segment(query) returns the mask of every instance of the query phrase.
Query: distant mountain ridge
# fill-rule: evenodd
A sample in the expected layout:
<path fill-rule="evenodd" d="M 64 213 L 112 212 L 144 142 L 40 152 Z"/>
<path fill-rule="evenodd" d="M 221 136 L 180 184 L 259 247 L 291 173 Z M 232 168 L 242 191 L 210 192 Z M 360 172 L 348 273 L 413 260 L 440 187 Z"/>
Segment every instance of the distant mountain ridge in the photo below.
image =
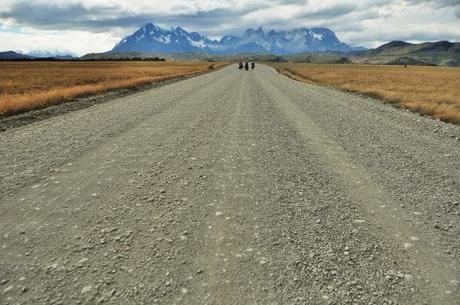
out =
<path fill-rule="evenodd" d="M 420 66 L 424 64 L 429 65 L 460 66 L 460 43 L 456 42 L 441 41 L 437 42 L 429 42 L 414 44 L 402 41 L 392 41 L 377 48 L 366 51 L 352 52 L 349 55 L 352 60 L 357 63 L 390 64 L 402 63 L 413 64 L 418 63 Z"/>
<path fill-rule="evenodd" d="M 87 54 L 79 58 L 59 55 L 45 58 L 35 57 L 15 51 L 0 52 L 0 60 L 153 60 L 157 57 L 169 60 L 199 60 L 216 61 L 237 60 L 243 57 L 248 57 L 258 61 L 281 61 L 323 63 L 350 63 L 373 64 L 408 65 L 434 65 L 460 67 L 460 43 L 447 41 L 427 42 L 417 44 L 400 41 L 392 41 L 374 49 L 362 50 L 356 48 L 343 51 L 346 47 L 332 34 L 325 28 L 321 35 L 318 30 L 301 29 L 285 32 L 272 31 L 265 33 L 262 28 L 247 30 L 242 37 L 232 35 L 226 36 L 219 40 L 212 40 L 195 32 L 190 33 L 180 28 L 165 30 L 152 24 L 148 24 L 120 41 L 113 50 L 108 52 Z M 323 43 L 330 40 L 337 50 L 329 50 Z M 53 54 L 42 52 L 33 55 L 45 56 Z M 129 51 L 135 46 L 145 50 L 137 51 Z M 280 41 L 290 41 L 287 48 L 283 43 L 276 44 Z M 307 47 L 314 51 L 302 51 Z M 323 38 L 321 43 L 319 37 Z"/>
<path fill-rule="evenodd" d="M 13 51 L 6 51 L 4 52 L 0 52 L 0 59 L 3 60 L 11 60 L 28 59 L 32 59 L 32 57 Z"/>
<path fill-rule="evenodd" d="M 30 53 L 25 54 L 13 51 L 7 51 L 3 52 L 0 52 L 0 60 L 56 60 L 69 60 L 78 59 L 72 55 L 64 55 L 66 54 L 59 55 L 55 53 L 44 51 L 28 52 Z"/>
<path fill-rule="evenodd" d="M 258 29 L 248 28 L 242 36 L 230 35 L 222 37 L 220 40 L 212 40 L 196 32 L 189 32 L 180 27 L 168 29 L 164 29 L 152 23 L 148 23 L 136 31 L 132 34 L 125 37 L 110 52 L 182 53 L 180 52 L 201 52 L 213 54 L 261 53 L 281 54 L 292 54 L 306 52 L 319 52 L 330 51 L 343 52 L 352 51 L 351 47 L 340 41 L 332 30 L 325 28 L 301 28 L 288 31 L 278 31 L 272 30 L 266 33 L 260 26 Z"/>
<path fill-rule="evenodd" d="M 26 53 L 26 55 L 37 58 L 47 58 L 66 59 L 71 59 L 79 56 L 69 51 L 59 50 L 33 50 L 35 51 L 30 51 Z"/>

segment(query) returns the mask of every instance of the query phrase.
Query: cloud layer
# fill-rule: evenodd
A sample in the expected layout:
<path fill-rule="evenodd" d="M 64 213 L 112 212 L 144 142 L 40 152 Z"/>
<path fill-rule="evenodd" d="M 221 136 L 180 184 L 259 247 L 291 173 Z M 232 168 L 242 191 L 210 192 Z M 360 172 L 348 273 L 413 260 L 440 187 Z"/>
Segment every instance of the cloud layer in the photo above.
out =
<path fill-rule="evenodd" d="M 91 51 L 102 51 L 110 49 L 115 41 L 147 22 L 153 22 L 166 27 L 173 26 L 181 26 L 189 30 L 194 30 L 212 37 L 241 32 L 246 28 L 260 26 L 271 29 L 291 29 L 297 27 L 325 26 L 334 30 L 343 41 L 355 45 L 362 45 L 370 47 L 392 40 L 428 41 L 435 40 L 460 40 L 460 0 L 321 0 L 270 0 L 266 1 L 252 0 L 173 0 L 169 1 L 139 0 L 134 2 L 126 0 L 31 0 L 2 0 L 0 4 L 0 39 L 4 48 L 17 49 L 69 48 L 80 54 Z"/>

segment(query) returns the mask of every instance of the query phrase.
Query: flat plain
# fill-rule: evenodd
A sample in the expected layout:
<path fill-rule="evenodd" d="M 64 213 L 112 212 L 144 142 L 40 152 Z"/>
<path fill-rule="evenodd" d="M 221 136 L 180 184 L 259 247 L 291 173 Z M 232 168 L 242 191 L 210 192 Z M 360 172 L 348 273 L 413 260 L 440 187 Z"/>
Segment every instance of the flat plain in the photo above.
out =
<path fill-rule="evenodd" d="M 207 71 L 210 65 L 220 66 L 224 63 L 192 62 L 148 62 L 122 61 L 106 62 L 102 61 L 94 62 L 84 62 L 73 61 L 71 62 L 0 62 L 0 114 L 14 114 L 72 99 L 83 95 L 96 94 L 115 89 L 135 87 L 166 79 Z"/>
<path fill-rule="evenodd" d="M 306 82 L 327 85 L 351 92 L 355 92 L 379 98 L 391 103 L 407 108 L 425 115 L 432 116 L 446 122 L 460 123 L 460 68 L 410 66 L 406 68 L 402 66 L 364 65 L 341 65 L 319 64 L 285 63 L 281 63 L 272 65 L 281 72 L 295 79 Z"/>

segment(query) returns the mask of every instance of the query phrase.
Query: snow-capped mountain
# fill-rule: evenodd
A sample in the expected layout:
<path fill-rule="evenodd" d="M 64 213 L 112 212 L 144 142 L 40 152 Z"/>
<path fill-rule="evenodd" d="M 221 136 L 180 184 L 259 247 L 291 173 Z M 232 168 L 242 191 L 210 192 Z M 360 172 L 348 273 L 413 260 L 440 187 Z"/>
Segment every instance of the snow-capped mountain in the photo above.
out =
<path fill-rule="evenodd" d="M 214 45 L 217 41 L 212 41 L 196 32 L 189 33 L 180 27 L 168 29 L 163 29 L 151 23 L 149 23 L 139 29 L 131 35 L 127 36 L 114 47 L 113 52 L 176 52 L 209 51 L 208 46 Z"/>
<path fill-rule="evenodd" d="M 291 54 L 305 52 L 344 51 L 351 51 L 350 47 L 338 39 L 332 30 L 325 28 L 314 28 L 310 29 L 304 28 L 296 29 L 289 31 L 276 31 L 272 30 L 267 33 L 260 27 L 257 29 L 248 28 L 242 36 L 231 35 L 222 37 L 220 40 L 212 40 L 195 32 L 188 32 L 179 27 L 169 29 L 164 29 L 149 22 L 131 35 L 127 36 L 116 45 L 111 52 L 153 52 L 164 53 L 201 52 L 221 54 L 250 53 L 258 53 Z"/>

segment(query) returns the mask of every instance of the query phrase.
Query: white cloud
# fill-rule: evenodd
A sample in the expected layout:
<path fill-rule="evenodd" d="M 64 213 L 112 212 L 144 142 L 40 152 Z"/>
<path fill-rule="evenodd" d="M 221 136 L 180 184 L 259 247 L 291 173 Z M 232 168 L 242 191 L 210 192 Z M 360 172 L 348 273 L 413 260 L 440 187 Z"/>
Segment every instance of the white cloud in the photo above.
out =
<path fill-rule="evenodd" d="M 460 0 L 273 0 L 172 0 L 168 1 L 150 0 L 129 1 L 125 0 L 1 0 L 0 4 L 0 36 L 2 49 L 59 49 L 63 47 L 79 54 L 104 51 L 111 49 L 116 41 L 148 21 L 165 26 L 182 26 L 188 30 L 193 30 L 214 37 L 232 33 L 237 34 L 249 27 L 262 26 L 267 29 L 288 29 L 299 27 L 326 26 L 336 31 L 340 39 L 351 44 L 372 47 L 390 40 L 401 39 L 413 41 L 436 40 L 460 40 Z"/>
<path fill-rule="evenodd" d="M 29 30 L 25 29 L 20 32 L 12 32 L 0 31 L 1 48 L 4 50 L 10 50 L 21 51 L 25 53 L 38 50 L 45 51 L 67 50 L 73 53 L 80 55 L 92 52 L 104 52 L 111 48 L 119 40 L 118 37 L 113 37 L 109 34 L 105 33 L 93 33 L 77 31 L 61 31 L 57 32 Z"/>

